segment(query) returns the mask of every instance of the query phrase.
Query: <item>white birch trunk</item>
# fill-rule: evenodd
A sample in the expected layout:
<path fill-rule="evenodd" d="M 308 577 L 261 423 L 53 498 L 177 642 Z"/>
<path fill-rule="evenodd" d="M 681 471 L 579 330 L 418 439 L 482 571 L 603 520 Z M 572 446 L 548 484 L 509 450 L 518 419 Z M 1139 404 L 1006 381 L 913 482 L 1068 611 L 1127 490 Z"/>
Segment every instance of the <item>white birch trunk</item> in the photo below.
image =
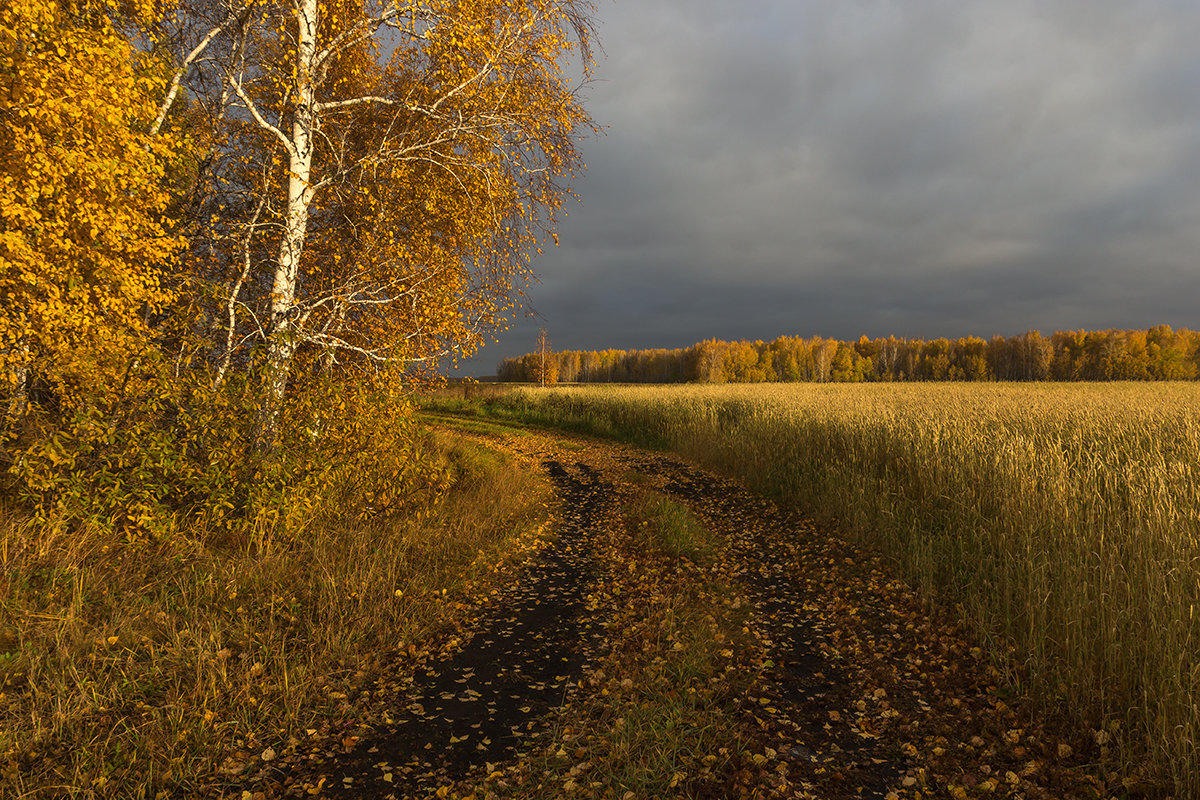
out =
<path fill-rule="evenodd" d="M 14 424 L 28 411 L 28 393 L 30 352 L 27 337 L 22 336 L 19 343 L 16 361 L 13 371 L 13 388 L 4 420 L 5 424 Z"/>
<path fill-rule="evenodd" d="M 273 446 L 277 435 L 279 413 L 288 383 L 295 344 L 291 312 L 294 304 L 299 267 L 306 237 L 309 210 L 313 196 L 311 180 L 314 135 L 316 126 L 314 73 L 317 59 L 318 0 L 298 0 L 296 7 L 297 35 L 295 102 L 289 153 L 288 195 L 279 254 L 273 278 L 271 302 L 271 320 L 265 378 L 266 397 L 259 439 L 264 449 Z"/>

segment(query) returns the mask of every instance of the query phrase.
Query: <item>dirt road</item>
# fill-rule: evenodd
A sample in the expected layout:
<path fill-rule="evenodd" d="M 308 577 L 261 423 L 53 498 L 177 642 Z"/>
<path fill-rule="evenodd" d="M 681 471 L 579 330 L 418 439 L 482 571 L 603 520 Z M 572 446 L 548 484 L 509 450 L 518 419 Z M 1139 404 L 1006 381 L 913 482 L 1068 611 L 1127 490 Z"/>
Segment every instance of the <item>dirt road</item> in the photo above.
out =
<path fill-rule="evenodd" d="M 672 653 L 685 649 L 673 633 L 659 641 L 639 625 L 655 616 L 664 596 L 637 587 L 669 585 L 673 597 L 700 596 L 708 615 L 735 614 L 742 636 L 716 633 L 715 644 L 696 650 L 725 670 L 678 686 L 683 708 L 715 713 L 726 745 L 663 725 L 671 741 L 702 741 L 711 754 L 674 754 L 672 763 L 645 768 L 666 771 L 656 796 L 842 798 L 952 797 L 1107 798 L 1096 741 L 1026 701 L 947 614 L 931 611 L 881 561 L 738 486 L 667 455 L 561 434 L 477 429 L 469 435 L 548 472 L 557 493 L 556 535 L 536 561 L 479 613 L 454 654 L 400 679 L 387 724 L 281 778 L 265 795 L 368 797 L 611 797 L 635 800 L 656 780 L 616 762 L 650 763 L 623 728 L 638 709 L 658 708 L 635 695 L 648 675 L 672 674 Z M 718 542 L 703 565 L 644 552 L 628 520 L 630 502 L 649 495 L 680 501 Z M 730 587 L 718 602 L 704 599 L 715 585 Z M 635 661 L 646 666 L 634 677 L 620 677 Z M 660 735 L 651 721 L 641 729 Z"/>

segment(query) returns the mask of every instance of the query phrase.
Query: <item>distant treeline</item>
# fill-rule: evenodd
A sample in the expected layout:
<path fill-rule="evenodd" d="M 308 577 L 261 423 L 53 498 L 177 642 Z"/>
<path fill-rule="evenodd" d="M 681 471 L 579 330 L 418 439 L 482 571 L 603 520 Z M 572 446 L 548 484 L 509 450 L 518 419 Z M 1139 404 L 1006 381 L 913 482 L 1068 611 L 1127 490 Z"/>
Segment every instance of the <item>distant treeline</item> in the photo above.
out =
<path fill-rule="evenodd" d="M 861 338 L 855 342 L 786 336 L 767 342 L 709 340 L 681 349 L 570 351 L 528 354 L 501 362 L 497 372 L 499 381 L 541 381 L 544 375 L 546 382 L 701 382 L 706 383 L 804 381 L 825 382 L 900 381 L 1017 381 L 1192 380 L 1200 374 L 1200 332 L 1176 331 L 1165 325 L 1143 330 L 1066 331 L 1047 337 L 1036 331 L 1010 337 L 946 339 Z"/>

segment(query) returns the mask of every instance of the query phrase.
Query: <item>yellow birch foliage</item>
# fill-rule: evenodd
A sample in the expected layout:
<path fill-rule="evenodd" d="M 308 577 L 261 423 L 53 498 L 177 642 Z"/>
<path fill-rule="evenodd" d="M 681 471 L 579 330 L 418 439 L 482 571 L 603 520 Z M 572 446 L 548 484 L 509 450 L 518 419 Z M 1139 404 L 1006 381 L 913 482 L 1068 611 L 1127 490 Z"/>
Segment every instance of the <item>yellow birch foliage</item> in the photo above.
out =
<path fill-rule="evenodd" d="M 286 336 L 298 361 L 289 367 L 293 380 L 311 364 L 378 365 L 390 361 L 431 365 L 439 356 L 468 354 L 516 314 L 542 236 L 554 236 L 554 225 L 582 164 L 575 144 L 592 123 L 579 101 L 567 68 L 578 60 L 586 77 L 591 64 L 585 13 L 591 6 L 579 0 L 426 0 L 405 7 L 386 35 L 369 36 L 377 9 L 358 0 L 320 2 L 316 46 L 330 49 L 314 79 L 312 154 L 303 174 L 313 192 L 305 207 L 302 236 L 290 233 L 303 248 L 295 280 L 263 293 L 267 280 L 248 280 L 240 298 L 255 313 L 239 315 L 237 340 L 248 346 L 262 337 Z M 291 135 L 300 54 L 291 34 L 294 12 L 285 6 L 265 6 L 248 33 L 244 59 L 255 66 L 240 85 L 261 116 L 232 116 L 222 123 L 236 144 L 217 167 L 228 186 L 251 186 L 281 201 L 294 174 L 279 139 Z M 290 230 L 287 205 L 276 200 L 265 212 L 253 250 L 259 275 L 275 274 L 280 231 Z M 284 295 L 292 305 L 285 332 L 253 330 L 274 313 L 270 304 Z M 246 203 L 231 201 L 219 206 L 231 215 L 245 214 Z M 243 229 L 234 221 L 232 241 L 241 246 Z M 268 122 L 277 132 L 263 133 Z"/>
<path fill-rule="evenodd" d="M 160 268 L 179 249 L 179 240 L 165 233 L 160 218 L 168 202 L 163 166 L 175 145 L 171 136 L 149 137 L 145 132 L 154 116 L 162 80 L 139 72 L 131 45 L 106 19 L 93 16 L 85 25 L 59 0 L 13 0 L 0 5 L 0 372 L 9 380 L 0 395 L 16 390 L 23 372 L 29 368 L 65 402 L 75 404 L 79 392 L 110 388 L 130 361 L 150 311 L 170 299 L 160 280 Z"/>
<path fill-rule="evenodd" d="M 520 306 L 520 291 L 532 275 L 530 261 L 539 248 L 539 227 L 554 238 L 554 223 L 582 163 L 575 145 L 578 135 L 592 126 L 567 76 L 563 63 L 578 54 L 586 72 L 590 67 L 586 40 L 574 41 L 576 5 L 549 0 L 451 0 L 437 5 L 442 22 L 431 30 L 425 47 L 395 49 L 382 77 L 392 92 L 425 105 L 439 104 L 449 91 L 454 114 L 481 122 L 465 136 L 452 135 L 447 143 L 428 149 L 426 161 L 393 163 L 385 181 L 406 197 L 406 235 L 396 248 L 367 248 L 376 269 L 386 263 L 424 266 L 400 279 L 407 288 L 432 273 L 441 278 L 423 287 L 422 303 L 408 310 L 397 308 L 375 336 L 384 340 L 418 332 L 416 354 L 447 348 L 465 355 L 481 345 L 489 332 L 505 325 Z M 385 218 L 394 218 L 395 195 L 380 202 Z M 437 122 L 410 119 L 410 130 Z"/>

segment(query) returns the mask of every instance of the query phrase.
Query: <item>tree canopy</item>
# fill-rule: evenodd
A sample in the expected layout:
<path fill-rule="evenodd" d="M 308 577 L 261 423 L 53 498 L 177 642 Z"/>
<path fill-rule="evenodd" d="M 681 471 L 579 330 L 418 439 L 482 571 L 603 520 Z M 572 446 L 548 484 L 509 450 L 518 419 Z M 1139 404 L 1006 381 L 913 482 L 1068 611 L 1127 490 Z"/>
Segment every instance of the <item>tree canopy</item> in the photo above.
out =
<path fill-rule="evenodd" d="M 395 465 L 389 479 L 420 480 L 421 469 L 395 463 L 411 451 L 411 426 L 397 422 L 393 439 L 360 423 L 405 415 L 396 384 L 476 348 L 515 315 L 534 255 L 553 230 L 581 163 L 577 142 L 593 126 L 575 91 L 592 68 L 587 0 L 202 0 L 16 0 L 0 9 L 0 143 L 0 455 L 20 495 L 40 509 L 169 530 L 185 505 L 201 514 L 262 519 L 258 494 L 277 504 L 311 475 L 332 476 L 346 455 Z"/>
<path fill-rule="evenodd" d="M 107 387 L 145 345 L 149 318 L 173 297 L 161 278 L 182 244 L 164 228 L 162 216 L 170 200 L 167 167 L 181 145 L 177 134 L 166 132 L 153 138 L 146 132 L 161 93 L 158 78 L 103 13 L 87 16 L 58 0 L 17 0 L 0 8 L 0 297 L 0 373 L 6 377 L 9 415 L 21 411 L 32 381 L 52 385 L 60 400 L 77 401 L 79 390 Z"/>
<path fill-rule="evenodd" d="M 1034 330 L 1013 337 L 996 336 L 988 340 L 977 337 L 922 339 L 889 337 L 852 341 L 784 336 L 768 342 L 706 340 L 688 348 L 643 350 L 566 351 L 550 354 L 558 380 L 565 382 L 698 382 L 709 383 L 795 381 L 832 382 L 890 381 L 1073 380 L 1191 380 L 1200 376 L 1200 333 L 1163 325 L 1145 330 L 1066 331 L 1046 337 Z M 539 351 L 501 362 L 497 373 L 501 380 L 537 382 L 541 360 Z"/>
<path fill-rule="evenodd" d="M 303 1 L 288 6 L 257 2 L 222 7 L 218 14 L 181 10 L 163 23 L 156 38 L 169 43 L 177 69 L 170 85 L 187 91 L 165 96 L 164 113 L 187 94 L 208 148 L 197 160 L 205 165 L 193 193 L 188 228 L 197 269 L 190 277 L 200 302 L 194 329 L 208 332 L 194 348 L 221 381 L 230 364 L 261 369 L 268 429 L 294 371 L 398 361 L 410 364 L 471 351 L 510 315 L 541 236 L 550 232 L 580 160 L 574 143 L 589 123 L 563 63 L 575 54 L 590 68 L 589 31 L 585 5 L 575 0 L 432 0 L 378 3 Z M 187 35 L 172 38 L 168 31 L 183 22 Z"/>

